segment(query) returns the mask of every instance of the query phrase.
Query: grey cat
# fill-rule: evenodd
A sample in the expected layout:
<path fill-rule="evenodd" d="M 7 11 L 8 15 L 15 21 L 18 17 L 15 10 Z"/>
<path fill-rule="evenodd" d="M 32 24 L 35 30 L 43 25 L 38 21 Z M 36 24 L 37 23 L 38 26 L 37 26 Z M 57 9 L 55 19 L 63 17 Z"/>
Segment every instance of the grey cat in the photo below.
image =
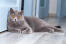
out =
<path fill-rule="evenodd" d="M 15 12 L 11 7 L 10 9 L 10 14 L 8 16 L 8 20 L 7 24 L 8 28 L 8 31 L 13 32 L 22 31 L 20 32 L 26 33 L 39 32 L 63 32 L 63 31 L 53 26 L 52 26 L 44 21 L 44 20 L 34 17 L 27 16 L 23 16 L 23 11 L 18 12 L 17 9 Z"/>

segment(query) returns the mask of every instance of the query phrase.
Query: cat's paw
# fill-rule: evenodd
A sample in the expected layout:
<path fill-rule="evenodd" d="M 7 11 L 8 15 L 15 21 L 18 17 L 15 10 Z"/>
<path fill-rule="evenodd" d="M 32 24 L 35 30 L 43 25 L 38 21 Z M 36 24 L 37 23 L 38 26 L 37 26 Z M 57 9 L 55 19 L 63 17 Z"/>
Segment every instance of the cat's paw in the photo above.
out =
<path fill-rule="evenodd" d="M 29 30 L 29 34 L 32 34 L 33 33 L 32 29 L 30 32 Z"/>
<path fill-rule="evenodd" d="M 21 29 L 17 29 L 15 30 L 19 33 L 23 33 L 21 31 Z"/>
<path fill-rule="evenodd" d="M 27 31 L 27 34 L 32 34 L 33 33 L 32 29 L 25 30 Z"/>
<path fill-rule="evenodd" d="M 54 29 L 50 29 L 49 33 L 54 33 Z"/>

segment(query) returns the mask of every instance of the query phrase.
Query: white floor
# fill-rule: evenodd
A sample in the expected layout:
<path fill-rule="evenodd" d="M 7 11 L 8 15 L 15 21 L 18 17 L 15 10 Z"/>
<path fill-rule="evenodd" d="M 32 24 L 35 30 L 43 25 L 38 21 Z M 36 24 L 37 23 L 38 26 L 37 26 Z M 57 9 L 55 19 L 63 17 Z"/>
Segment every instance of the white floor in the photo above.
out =
<path fill-rule="evenodd" d="M 42 33 L 44 32 L 40 33 L 36 33 L 21 35 L 23 34 L 14 33 L 8 32 L 4 32 L 6 33 L 0 34 L 0 44 L 62 44 L 63 42 L 64 37 L 64 33 L 46 33 L 48 32 Z"/>

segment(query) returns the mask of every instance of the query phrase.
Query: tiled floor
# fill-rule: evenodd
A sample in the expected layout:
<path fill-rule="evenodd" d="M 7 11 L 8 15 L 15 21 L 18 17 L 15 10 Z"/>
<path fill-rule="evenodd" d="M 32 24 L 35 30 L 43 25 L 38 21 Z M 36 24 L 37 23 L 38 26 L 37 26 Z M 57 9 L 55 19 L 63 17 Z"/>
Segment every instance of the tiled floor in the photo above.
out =
<path fill-rule="evenodd" d="M 66 17 L 56 17 L 58 18 L 52 17 L 48 17 L 50 18 L 45 18 L 44 20 L 53 25 L 58 25 L 62 27 L 61 29 L 64 30 L 65 34 L 65 36 L 64 34 L 65 38 L 63 42 L 63 44 L 66 44 Z"/>

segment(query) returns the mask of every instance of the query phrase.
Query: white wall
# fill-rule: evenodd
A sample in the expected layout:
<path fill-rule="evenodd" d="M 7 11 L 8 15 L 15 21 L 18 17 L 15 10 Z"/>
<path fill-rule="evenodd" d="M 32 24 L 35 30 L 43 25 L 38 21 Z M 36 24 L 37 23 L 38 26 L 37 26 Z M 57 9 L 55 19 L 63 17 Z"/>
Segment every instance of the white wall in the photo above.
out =
<path fill-rule="evenodd" d="M 33 1 L 34 0 L 24 0 L 24 16 L 32 16 L 32 12 L 33 4 L 32 5 Z"/>
<path fill-rule="evenodd" d="M 55 14 L 56 14 L 57 6 L 57 0 L 49 0 L 49 13 L 52 14 L 50 13 Z"/>
<path fill-rule="evenodd" d="M 40 0 L 37 0 L 36 11 L 36 17 L 40 18 L 39 17 L 39 6 Z"/>
<path fill-rule="evenodd" d="M 33 16 L 37 15 L 35 14 L 36 12 L 35 7 L 36 9 L 36 4 L 37 0 L 33 0 Z"/>

